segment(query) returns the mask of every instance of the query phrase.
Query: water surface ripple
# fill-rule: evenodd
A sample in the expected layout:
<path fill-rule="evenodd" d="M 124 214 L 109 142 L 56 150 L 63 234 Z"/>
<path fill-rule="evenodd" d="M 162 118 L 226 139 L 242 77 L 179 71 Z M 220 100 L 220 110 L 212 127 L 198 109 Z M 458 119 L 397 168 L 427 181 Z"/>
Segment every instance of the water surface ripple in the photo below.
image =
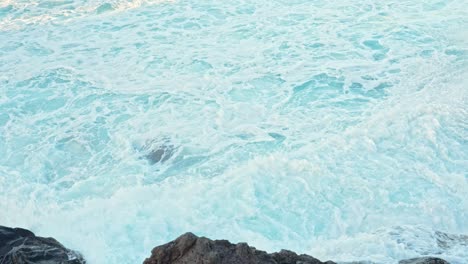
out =
<path fill-rule="evenodd" d="M 324 259 L 340 261 L 365 260 L 391 264 L 400 259 L 434 254 L 456 264 L 466 263 L 468 256 L 468 228 L 468 35 L 468 0 L 364 0 L 360 1 L 316 0 L 233 0 L 229 1 L 59 0 L 51 1 L 8 0 L 0 2 L 0 224 L 33 229 L 38 235 L 53 236 L 71 248 L 81 251 L 91 264 L 140 263 L 153 247 L 188 231 L 209 237 L 248 242 L 255 247 L 271 251 L 286 248 Z"/>

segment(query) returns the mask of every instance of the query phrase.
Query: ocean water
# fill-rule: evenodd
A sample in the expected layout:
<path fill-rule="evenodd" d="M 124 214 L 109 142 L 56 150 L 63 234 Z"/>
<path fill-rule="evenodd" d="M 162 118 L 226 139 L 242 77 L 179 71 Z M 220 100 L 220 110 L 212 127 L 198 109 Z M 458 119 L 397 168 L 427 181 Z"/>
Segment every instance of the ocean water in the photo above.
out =
<path fill-rule="evenodd" d="M 396 263 L 399 259 L 430 255 L 439 256 L 455 264 L 468 264 L 468 157 L 468 0 L 363 0 L 359 1 L 317 0 L 170 0 L 1 0 L 0 5 L 0 224 L 28 228 L 43 236 L 53 236 L 69 247 L 82 252 L 90 264 L 141 263 L 154 246 L 170 241 L 187 230 L 203 236 L 240 241 L 271 252 L 284 248 L 335 261 L 369 260 L 378 263 Z"/>

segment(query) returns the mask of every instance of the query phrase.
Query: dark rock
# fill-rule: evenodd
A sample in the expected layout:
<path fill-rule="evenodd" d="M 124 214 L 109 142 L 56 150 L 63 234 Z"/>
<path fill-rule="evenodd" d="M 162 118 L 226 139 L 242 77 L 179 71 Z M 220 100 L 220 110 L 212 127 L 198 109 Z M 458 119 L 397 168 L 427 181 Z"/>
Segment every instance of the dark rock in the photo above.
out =
<path fill-rule="evenodd" d="M 147 159 L 149 160 L 151 164 L 155 164 L 161 161 L 162 162 L 166 161 L 171 155 L 167 148 L 162 147 L 154 150 L 151 150 L 146 156 Z"/>
<path fill-rule="evenodd" d="M 444 260 L 439 258 L 429 257 L 424 257 L 420 258 L 416 258 L 404 260 L 399 261 L 399 264 L 449 264 L 448 262 Z"/>
<path fill-rule="evenodd" d="M 143 264 L 324 264 L 335 264 L 332 261 L 324 262 L 307 255 L 298 255 L 291 251 L 283 250 L 279 252 L 270 254 L 256 249 L 244 243 L 233 244 L 226 240 L 213 240 L 203 237 L 198 237 L 191 233 L 186 233 L 175 240 L 166 244 L 153 248 L 151 257 L 145 260 Z"/>
<path fill-rule="evenodd" d="M 25 263 L 32 264 L 36 263 L 45 264 L 85 264 L 86 262 L 79 253 L 66 248 L 56 240 L 53 238 L 36 237 L 35 234 L 28 230 L 19 228 L 11 228 L 0 226 L 0 264 L 21 264 Z"/>
<path fill-rule="evenodd" d="M 156 148 L 152 148 L 152 144 L 149 144 L 144 147 L 144 150 L 148 152 L 145 156 L 146 159 L 153 165 L 157 163 L 162 163 L 164 162 L 173 156 L 175 150 L 173 145 L 161 145 Z"/>

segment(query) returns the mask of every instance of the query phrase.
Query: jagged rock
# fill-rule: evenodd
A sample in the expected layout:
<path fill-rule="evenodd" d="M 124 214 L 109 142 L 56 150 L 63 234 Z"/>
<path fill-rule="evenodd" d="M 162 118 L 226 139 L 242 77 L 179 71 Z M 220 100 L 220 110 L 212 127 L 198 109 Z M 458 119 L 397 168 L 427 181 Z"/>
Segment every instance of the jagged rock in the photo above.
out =
<path fill-rule="evenodd" d="M 325 264 L 335 264 L 332 261 L 324 262 L 307 255 L 298 255 L 291 251 L 283 250 L 279 252 L 270 254 L 256 249 L 244 243 L 233 244 L 226 240 L 213 240 L 203 237 L 198 237 L 191 233 L 186 233 L 175 240 L 166 244 L 153 248 L 151 257 L 145 260 L 143 264 Z"/>
<path fill-rule="evenodd" d="M 399 264 L 449 264 L 448 262 L 444 260 L 439 258 L 429 257 L 424 257 L 420 258 L 416 258 L 404 260 L 399 261 Z"/>
<path fill-rule="evenodd" d="M 66 248 L 56 240 L 53 238 L 36 237 L 35 234 L 28 230 L 20 228 L 11 228 L 0 226 L 0 264 L 50 264 L 85 264 L 86 262 L 79 253 Z"/>
<path fill-rule="evenodd" d="M 291 251 L 285 250 L 270 254 L 264 251 L 258 250 L 245 243 L 233 244 L 226 240 L 213 240 L 203 237 L 198 237 L 191 233 L 186 233 L 175 240 L 166 244 L 153 248 L 151 257 L 145 260 L 143 264 L 337 264 L 331 261 L 323 262 L 308 255 L 299 255 Z M 53 238 L 47 238 L 35 236 L 35 234 L 28 230 L 20 228 L 12 228 L 0 226 L 0 264 L 87 264 L 80 253 L 66 248 Z M 443 259 L 432 257 L 423 257 L 404 260 L 399 261 L 399 264 L 450 264 Z M 358 264 L 371 263 L 369 262 L 349 262 Z"/>

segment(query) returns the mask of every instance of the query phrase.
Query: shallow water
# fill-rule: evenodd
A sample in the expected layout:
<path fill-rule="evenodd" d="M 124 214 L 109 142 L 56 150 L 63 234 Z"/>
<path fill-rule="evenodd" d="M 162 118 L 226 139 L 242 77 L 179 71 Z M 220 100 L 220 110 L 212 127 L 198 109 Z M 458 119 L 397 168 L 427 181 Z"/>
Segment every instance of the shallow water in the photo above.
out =
<path fill-rule="evenodd" d="M 286 248 L 326 259 L 340 261 L 367 260 L 383 263 L 430 254 L 461 264 L 468 259 L 468 238 L 459 235 L 468 233 L 468 34 L 468 1 L 363 0 L 358 2 L 313 0 L 211 1 L 76 0 L 44 1 L 8 0 L 0 2 L 0 183 L 0 224 L 29 228 L 41 235 L 54 237 L 71 248 L 81 251 L 91 264 L 138 263 L 150 254 L 150 249 L 187 231 L 206 236 L 241 241 L 269 251 Z"/>

